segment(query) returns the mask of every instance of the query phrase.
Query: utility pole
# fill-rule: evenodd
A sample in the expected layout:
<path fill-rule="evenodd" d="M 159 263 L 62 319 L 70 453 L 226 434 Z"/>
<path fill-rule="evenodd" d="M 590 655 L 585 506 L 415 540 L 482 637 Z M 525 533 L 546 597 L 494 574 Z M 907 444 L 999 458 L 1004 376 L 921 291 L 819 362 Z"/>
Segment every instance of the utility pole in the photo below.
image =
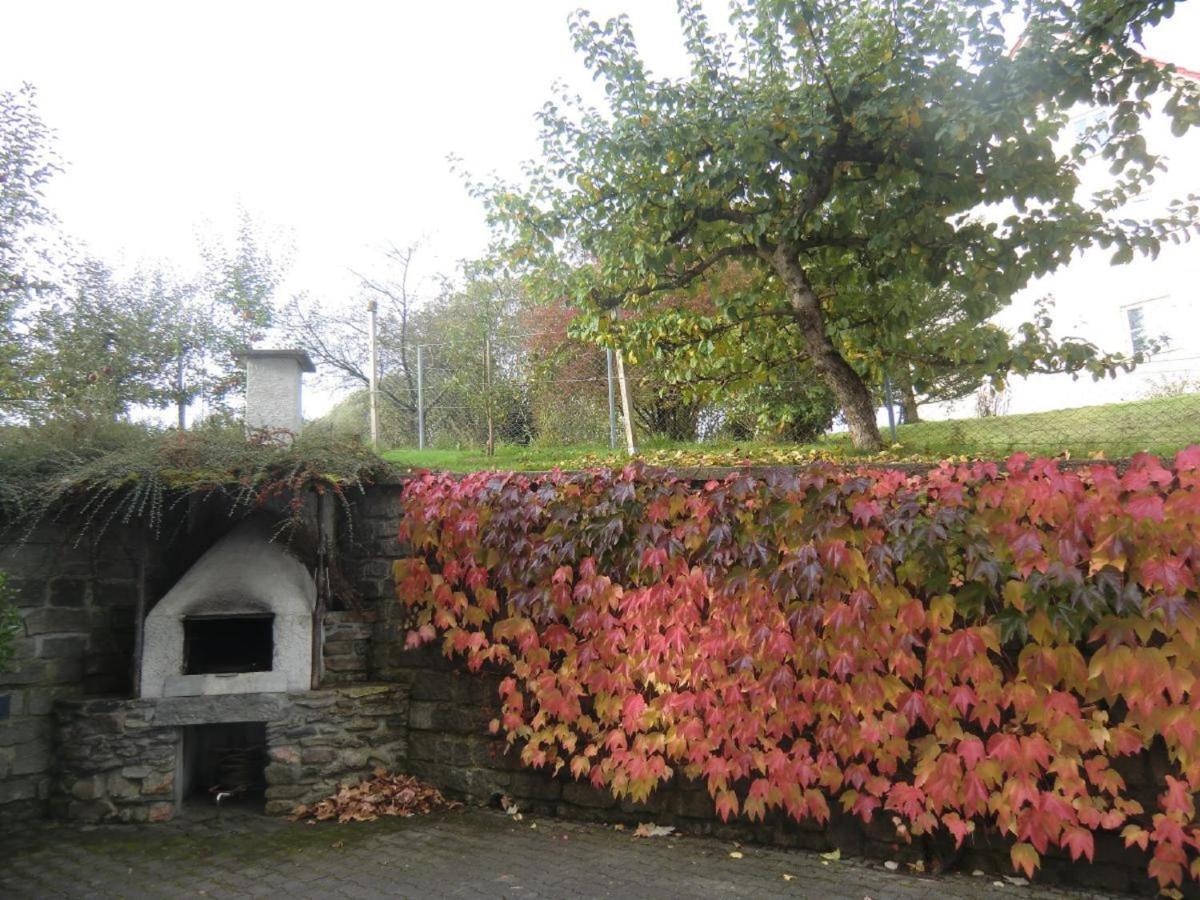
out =
<path fill-rule="evenodd" d="M 489 458 L 493 456 L 495 448 L 494 439 L 493 395 L 492 384 L 492 358 L 490 337 L 486 337 L 485 342 L 485 375 L 487 430 L 487 437 L 486 454 Z"/>
<path fill-rule="evenodd" d="M 418 449 L 425 450 L 425 429 L 424 416 L 425 412 L 423 382 L 423 346 L 418 345 L 417 350 L 417 412 L 418 434 Z"/>
<path fill-rule="evenodd" d="M 379 433 L 378 402 L 378 371 L 377 326 L 377 302 L 374 298 L 368 301 L 369 333 L 369 399 L 370 437 L 372 446 L 378 449 Z"/>
<path fill-rule="evenodd" d="M 177 426 L 180 431 L 186 430 L 186 414 L 185 375 L 184 345 L 181 339 L 176 340 L 176 376 L 175 381 L 177 413 Z"/>

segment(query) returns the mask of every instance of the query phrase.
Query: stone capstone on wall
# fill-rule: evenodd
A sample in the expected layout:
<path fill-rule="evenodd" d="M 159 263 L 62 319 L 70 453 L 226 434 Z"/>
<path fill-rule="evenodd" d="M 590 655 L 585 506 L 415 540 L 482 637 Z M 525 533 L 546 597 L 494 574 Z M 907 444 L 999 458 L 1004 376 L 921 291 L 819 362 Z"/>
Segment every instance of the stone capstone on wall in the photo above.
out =
<path fill-rule="evenodd" d="M 73 821 L 163 822 L 176 814 L 180 800 L 177 788 L 181 744 L 186 726 L 230 722 L 265 721 L 268 762 L 265 769 L 267 814 L 283 815 L 300 803 L 312 803 L 331 795 L 341 783 L 361 781 L 377 767 L 402 770 L 406 756 L 407 688 L 393 684 L 358 684 L 324 690 L 277 694 L 131 699 L 68 699 L 57 703 L 55 735 L 59 770 L 50 795 L 53 814 Z"/>

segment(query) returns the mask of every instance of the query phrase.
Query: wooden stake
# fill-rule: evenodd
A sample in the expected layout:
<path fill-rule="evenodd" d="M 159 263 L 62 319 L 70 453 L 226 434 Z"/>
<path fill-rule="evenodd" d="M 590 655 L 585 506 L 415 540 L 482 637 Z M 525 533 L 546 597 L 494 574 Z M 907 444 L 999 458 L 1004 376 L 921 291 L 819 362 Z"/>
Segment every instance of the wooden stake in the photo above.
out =
<path fill-rule="evenodd" d="M 618 350 L 616 354 L 617 370 L 625 429 L 627 453 L 631 456 L 637 454 L 633 423 L 633 407 L 629 384 L 626 375 L 623 359 L 623 352 Z"/>

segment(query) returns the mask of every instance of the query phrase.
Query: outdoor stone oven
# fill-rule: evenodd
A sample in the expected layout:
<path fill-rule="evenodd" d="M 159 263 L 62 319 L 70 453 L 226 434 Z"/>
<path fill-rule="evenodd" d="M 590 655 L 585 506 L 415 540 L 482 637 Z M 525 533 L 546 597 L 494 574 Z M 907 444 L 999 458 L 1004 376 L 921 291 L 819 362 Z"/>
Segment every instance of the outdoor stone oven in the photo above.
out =
<path fill-rule="evenodd" d="M 251 520 L 236 527 L 206 552 L 155 605 L 145 621 L 140 697 L 60 700 L 55 707 L 55 737 L 59 766 L 49 803 L 56 814 L 77 821 L 159 821 L 171 818 L 186 805 L 213 806 L 218 795 L 279 815 L 329 796 L 340 783 L 359 780 L 377 767 L 395 769 L 406 758 L 407 688 L 392 684 L 322 684 L 321 650 L 345 642 L 345 617 L 326 617 L 319 632 L 313 624 L 318 607 L 316 585 L 305 564 L 279 542 L 273 542 L 270 522 Z M 326 645 L 321 638 L 326 632 L 335 637 Z"/>
<path fill-rule="evenodd" d="M 273 816 L 326 797 L 341 783 L 357 781 L 378 767 L 395 770 L 406 759 L 407 687 L 396 684 L 368 684 L 365 640 L 371 628 L 355 610 L 326 611 L 308 567 L 274 536 L 273 522 L 254 517 L 238 525 L 203 554 L 152 608 L 144 620 L 136 697 L 65 698 L 54 704 L 53 744 L 57 763 L 48 798 L 54 814 L 77 821 L 160 821 L 173 817 L 186 802 L 213 805 L 217 797 L 251 800 Z M 300 375 L 313 369 L 306 356 L 295 351 L 256 350 L 244 354 L 248 368 L 247 423 L 284 436 L 300 429 Z M 310 528 L 331 530 L 317 502 Z"/>
<path fill-rule="evenodd" d="M 140 693 L 143 698 L 300 691 L 313 687 L 314 631 L 315 585 L 305 566 L 278 543 L 272 542 L 269 525 L 252 520 L 240 526 L 207 551 L 149 613 L 145 625 Z"/>

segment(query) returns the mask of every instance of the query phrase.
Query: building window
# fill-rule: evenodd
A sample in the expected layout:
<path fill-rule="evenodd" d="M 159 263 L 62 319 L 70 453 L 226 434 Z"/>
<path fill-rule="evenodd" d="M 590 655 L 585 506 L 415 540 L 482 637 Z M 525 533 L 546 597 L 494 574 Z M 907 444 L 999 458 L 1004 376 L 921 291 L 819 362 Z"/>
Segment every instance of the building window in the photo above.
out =
<path fill-rule="evenodd" d="M 1133 353 L 1143 353 L 1148 351 L 1149 343 L 1146 332 L 1145 314 L 1142 306 L 1126 308 L 1126 314 Z"/>
<path fill-rule="evenodd" d="M 1100 145 L 1107 141 L 1110 135 L 1107 111 L 1103 108 L 1097 108 L 1093 107 L 1086 110 L 1072 119 L 1073 132 L 1076 142 L 1081 142 L 1091 137 Z"/>

